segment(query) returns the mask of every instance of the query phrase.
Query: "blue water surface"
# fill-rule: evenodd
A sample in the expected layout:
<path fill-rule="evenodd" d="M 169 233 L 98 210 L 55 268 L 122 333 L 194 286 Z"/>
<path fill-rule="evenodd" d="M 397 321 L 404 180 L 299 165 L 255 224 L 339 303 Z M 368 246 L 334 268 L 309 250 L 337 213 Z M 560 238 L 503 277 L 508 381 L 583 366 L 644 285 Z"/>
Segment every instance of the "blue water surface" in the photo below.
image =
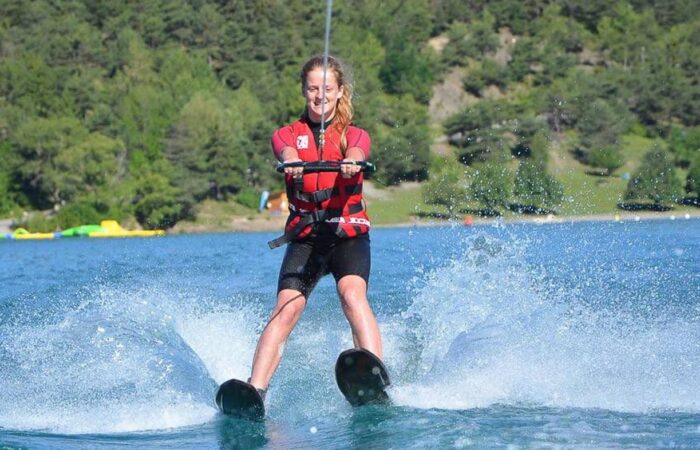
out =
<path fill-rule="evenodd" d="M 392 407 L 350 408 L 336 388 L 332 370 L 338 353 L 353 343 L 330 278 L 323 279 L 310 298 L 304 317 L 285 347 L 284 359 L 267 396 L 266 422 L 250 423 L 219 415 L 212 400 L 218 384 L 232 377 L 247 378 L 258 335 L 274 302 L 277 272 L 284 250 L 268 251 L 266 243 L 275 233 L 206 234 L 145 239 L 67 239 L 37 242 L 0 242 L 0 448 L 75 449 L 140 448 L 700 448 L 700 220 L 596 222 L 375 229 L 371 234 L 373 257 L 369 295 L 382 329 L 387 365 L 392 376 Z"/>

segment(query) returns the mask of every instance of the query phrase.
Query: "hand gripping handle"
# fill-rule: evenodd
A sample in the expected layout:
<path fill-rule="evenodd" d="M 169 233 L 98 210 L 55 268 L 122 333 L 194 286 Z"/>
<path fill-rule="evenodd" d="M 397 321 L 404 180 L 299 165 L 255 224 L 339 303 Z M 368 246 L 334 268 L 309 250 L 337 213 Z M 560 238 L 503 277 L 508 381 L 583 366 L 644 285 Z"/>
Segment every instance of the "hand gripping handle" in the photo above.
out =
<path fill-rule="evenodd" d="M 276 168 L 277 172 L 282 173 L 284 172 L 285 168 L 292 167 L 303 167 L 304 173 L 333 172 L 339 172 L 342 164 L 352 164 L 361 166 L 361 171 L 367 173 L 372 173 L 376 171 L 376 167 L 372 163 L 365 161 L 315 161 L 311 162 L 297 161 L 299 162 L 283 163 L 279 163 Z"/>

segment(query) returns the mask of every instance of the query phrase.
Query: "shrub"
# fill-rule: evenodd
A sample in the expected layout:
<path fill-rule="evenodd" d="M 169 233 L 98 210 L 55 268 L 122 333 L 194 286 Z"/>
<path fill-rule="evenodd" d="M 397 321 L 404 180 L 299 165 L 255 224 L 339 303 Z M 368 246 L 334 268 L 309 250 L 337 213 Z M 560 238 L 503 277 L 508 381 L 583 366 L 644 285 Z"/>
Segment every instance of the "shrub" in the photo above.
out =
<path fill-rule="evenodd" d="M 249 208 L 257 210 L 259 205 L 260 196 L 260 192 L 249 188 L 243 188 L 236 196 L 236 201 L 240 204 Z"/>

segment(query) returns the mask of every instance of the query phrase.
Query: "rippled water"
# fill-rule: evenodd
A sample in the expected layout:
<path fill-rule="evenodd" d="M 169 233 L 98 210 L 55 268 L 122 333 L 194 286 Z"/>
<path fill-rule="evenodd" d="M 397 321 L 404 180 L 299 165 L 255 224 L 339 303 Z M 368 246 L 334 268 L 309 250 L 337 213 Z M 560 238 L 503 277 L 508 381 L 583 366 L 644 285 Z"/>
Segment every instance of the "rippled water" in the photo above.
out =
<path fill-rule="evenodd" d="M 218 415 L 213 400 L 216 385 L 232 377 L 247 378 L 256 340 L 274 300 L 277 271 L 284 251 L 267 250 L 268 233 L 174 236 L 159 239 L 63 240 L 44 242 L 0 242 L 0 447 L 45 448 L 417 448 L 434 447 L 700 448 L 700 221 L 692 220 L 642 222 L 380 229 L 372 231 L 373 263 L 369 293 L 385 339 L 386 362 L 393 379 L 393 407 L 349 408 L 335 386 L 333 370 L 336 354 L 352 345 L 350 332 L 338 304 L 331 279 L 324 279 L 312 296 L 304 316 L 285 348 L 285 357 L 269 391 L 265 424 L 252 424 Z"/>

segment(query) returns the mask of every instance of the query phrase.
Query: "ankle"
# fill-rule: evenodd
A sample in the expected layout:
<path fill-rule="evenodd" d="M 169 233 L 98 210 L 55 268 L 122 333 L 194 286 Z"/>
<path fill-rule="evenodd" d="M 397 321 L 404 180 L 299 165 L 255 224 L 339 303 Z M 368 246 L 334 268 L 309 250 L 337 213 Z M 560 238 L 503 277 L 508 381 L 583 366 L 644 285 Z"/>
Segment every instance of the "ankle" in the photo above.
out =
<path fill-rule="evenodd" d="M 268 388 L 266 387 L 265 389 L 261 388 L 256 385 L 252 383 L 251 378 L 248 378 L 247 381 L 250 385 L 254 387 L 264 402 L 265 398 Z"/>

